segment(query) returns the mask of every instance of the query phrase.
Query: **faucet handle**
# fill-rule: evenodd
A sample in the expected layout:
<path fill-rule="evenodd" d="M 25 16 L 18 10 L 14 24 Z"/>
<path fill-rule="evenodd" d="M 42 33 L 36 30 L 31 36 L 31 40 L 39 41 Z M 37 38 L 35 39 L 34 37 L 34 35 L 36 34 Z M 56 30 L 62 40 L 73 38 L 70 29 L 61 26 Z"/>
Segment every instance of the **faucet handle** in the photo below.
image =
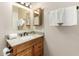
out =
<path fill-rule="evenodd" d="M 29 34 L 26 32 L 24 32 L 24 36 L 27 35 Z"/>

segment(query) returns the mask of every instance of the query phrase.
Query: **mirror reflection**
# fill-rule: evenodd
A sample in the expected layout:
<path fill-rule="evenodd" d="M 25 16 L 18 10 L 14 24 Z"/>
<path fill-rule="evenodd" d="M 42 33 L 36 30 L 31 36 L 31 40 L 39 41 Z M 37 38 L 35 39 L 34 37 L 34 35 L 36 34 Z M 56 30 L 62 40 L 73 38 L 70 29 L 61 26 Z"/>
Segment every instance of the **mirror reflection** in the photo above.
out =
<path fill-rule="evenodd" d="M 13 20 L 15 20 L 16 24 L 18 30 L 26 30 L 30 29 L 30 18 L 31 20 L 30 14 L 30 10 L 22 8 L 16 5 L 14 5 L 12 6 L 13 10 Z"/>
<path fill-rule="evenodd" d="M 34 10 L 34 17 L 33 24 L 34 26 L 38 26 L 42 25 L 43 13 L 43 9 L 39 8 L 38 8 Z"/>

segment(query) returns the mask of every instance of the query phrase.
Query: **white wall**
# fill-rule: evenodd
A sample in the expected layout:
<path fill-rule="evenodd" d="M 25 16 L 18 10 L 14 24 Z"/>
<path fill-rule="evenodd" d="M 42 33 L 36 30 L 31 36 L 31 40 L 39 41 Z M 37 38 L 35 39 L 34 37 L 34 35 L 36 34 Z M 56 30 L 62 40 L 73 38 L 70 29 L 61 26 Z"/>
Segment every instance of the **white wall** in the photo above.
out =
<path fill-rule="evenodd" d="M 50 27 L 49 25 L 48 12 L 51 10 L 53 10 L 57 8 L 67 7 L 72 6 L 77 4 L 75 3 L 70 2 L 72 3 L 64 2 L 63 4 L 62 2 L 60 3 L 53 2 L 51 3 L 40 3 L 42 4 L 38 3 L 34 3 L 34 5 L 33 3 L 34 7 L 40 6 L 44 8 L 44 23 L 45 29 L 44 27 L 45 35 L 45 49 L 44 47 L 45 51 L 45 55 L 56 56 L 70 56 L 75 55 L 73 56 L 77 55 L 76 56 L 78 55 L 79 57 L 79 25 L 75 26 L 71 26 L 67 27 L 69 26 L 64 27 L 66 26 L 60 27 L 52 27 L 54 26 Z"/>

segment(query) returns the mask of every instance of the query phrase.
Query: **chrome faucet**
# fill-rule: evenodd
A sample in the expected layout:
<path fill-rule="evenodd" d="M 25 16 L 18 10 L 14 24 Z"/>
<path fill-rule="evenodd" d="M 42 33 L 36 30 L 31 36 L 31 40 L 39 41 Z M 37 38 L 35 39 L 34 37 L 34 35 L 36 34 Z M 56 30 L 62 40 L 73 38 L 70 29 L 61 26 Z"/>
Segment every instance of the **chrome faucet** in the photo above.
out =
<path fill-rule="evenodd" d="M 26 32 L 24 32 L 24 36 L 27 35 L 29 34 Z"/>

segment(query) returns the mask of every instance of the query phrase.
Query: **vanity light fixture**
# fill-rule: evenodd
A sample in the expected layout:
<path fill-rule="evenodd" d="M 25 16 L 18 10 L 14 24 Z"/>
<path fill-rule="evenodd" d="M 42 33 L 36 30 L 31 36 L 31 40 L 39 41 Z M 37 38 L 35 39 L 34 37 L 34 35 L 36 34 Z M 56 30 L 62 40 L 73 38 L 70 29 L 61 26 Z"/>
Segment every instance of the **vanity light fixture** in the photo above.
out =
<path fill-rule="evenodd" d="M 18 7 L 21 8 L 25 9 L 26 10 L 30 11 L 31 9 L 23 5 L 18 2 L 17 3 L 13 3 L 13 5 Z"/>
<path fill-rule="evenodd" d="M 24 4 L 24 2 L 19 2 L 22 4 Z"/>
<path fill-rule="evenodd" d="M 25 5 L 27 7 L 31 8 L 31 3 L 30 2 L 26 2 Z"/>
<path fill-rule="evenodd" d="M 17 2 L 17 3 L 29 8 L 31 7 L 31 3 L 29 2 Z"/>

